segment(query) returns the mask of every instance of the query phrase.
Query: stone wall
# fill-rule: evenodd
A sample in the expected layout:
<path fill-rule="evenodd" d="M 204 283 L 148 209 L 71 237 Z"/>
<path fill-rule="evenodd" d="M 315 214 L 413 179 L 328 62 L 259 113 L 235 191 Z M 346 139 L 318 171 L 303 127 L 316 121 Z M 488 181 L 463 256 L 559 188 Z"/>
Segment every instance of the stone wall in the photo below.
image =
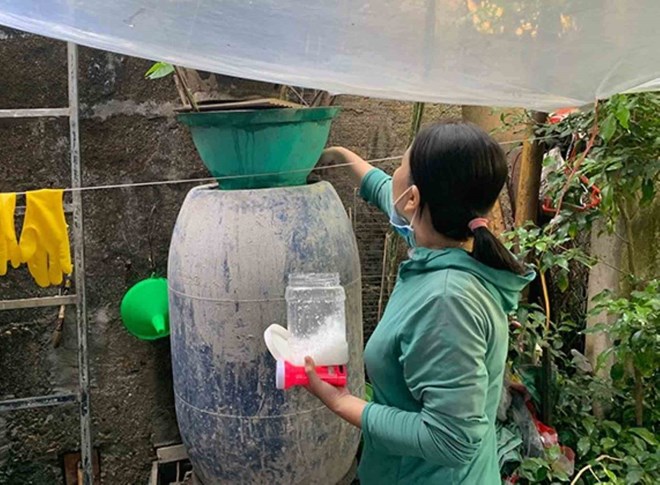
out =
<path fill-rule="evenodd" d="M 192 183 L 83 192 L 92 387 L 91 403 L 94 443 L 100 450 L 103 484 L 146 484 L 155 447 L 179 440 L 173 406 L 168 341 L 144 342 L 131 337 L 123 328 L 118 313 L 120 299 L 131 285 L 153 273 L 165 275 L 170 234 L 181 203 Z M 178 98 L 171 78 L 148 82 L 143 77 L 151 62 L 81 47 L 79 60 L 83 186 L 207 177 L 207 173 L 195 151 L 188 131 L 172 118 Z M 46 394 L 77 386 L 74 310 L 67 311 L 63 344 L 55 350 L 50 342 L 57 309 L 0 313 L 0 398 Z M 62 484 L 60 455 L 78 448 L 78 423 L 76 406 L 17 412 L 0 416 L 0 483 Z M 69 186 L 68 122 L 64 119 L 0 120 L 0 192 Z M 66 44 L 4 29 L 0 31 L 0 61 L 6 67 L 0 77 L 0 108 L 59 107 L 67 105 Z M 403 154 L 408 140 L 412 104 L 342 96 L 335 103 L 344 108 L 333 126 L 330 143 L 345 145 L 369 159 Z M 364 274 L 365 329 L 368 335 L 375 324 L 380 287 L 382 253 L 387 221 L 359 200 L 345 174 L 338 169 L 323 171 L 321 177 L 332 181 L 355 220 Z M 0 279 L 0 292 L 2 299 L 51 294 L 56 290 L 39 290 L 23 267 Z M 221 88 L 229 96 L 240 97 L 252 94 L 278 95 L 279 86 L 222 77 Z M 460 118 L 460 109 L 444 106 L 429 106 L 424 119 Z M 394 162 L 382 166 L 392 170 Z"/>

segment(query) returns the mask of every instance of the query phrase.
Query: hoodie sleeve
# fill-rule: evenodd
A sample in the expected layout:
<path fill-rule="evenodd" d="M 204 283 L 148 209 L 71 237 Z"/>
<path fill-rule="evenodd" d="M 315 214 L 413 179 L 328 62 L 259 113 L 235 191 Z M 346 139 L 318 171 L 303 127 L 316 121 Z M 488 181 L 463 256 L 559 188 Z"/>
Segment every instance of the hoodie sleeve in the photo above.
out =
<path fill-rule="evenodd" d="M 455 467 L 470 463 L 475 456 L 489 427 L 488 419 L 485 413 L 488 378 L 485 360 L 487 341 L 482 322 L 468 301 L 458 296 L 439 296 L 427 301 L 418 311 L 410 328 L 404 328 L 400 336 L 401 355 L 400 360 L 407 385 L 413 395 L 421 404 L 420 412 L 404 411 L 396 408 L 370 403 L 363 412 L 362 424 L 365 441 L 377 451 L 392 455 L 419 457 L 442 466 Z"/>
<path fill-rule="evenodd" d="M 376 206 L 388 216 L 390 210 L 392 195 L 392 178 L 383 171 L 374 167 L 362 179 L 360 190 L 360 195 L 369 203 Z"/>

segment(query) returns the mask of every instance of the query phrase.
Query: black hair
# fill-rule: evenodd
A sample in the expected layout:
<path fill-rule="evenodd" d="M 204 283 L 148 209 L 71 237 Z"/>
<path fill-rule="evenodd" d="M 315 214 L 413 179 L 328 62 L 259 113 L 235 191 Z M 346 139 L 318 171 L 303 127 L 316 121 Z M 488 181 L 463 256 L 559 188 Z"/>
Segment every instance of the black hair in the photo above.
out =
<path fill-rule="evenodd" d="M 421 210 L 429 209 L 433 226 L 436 231 L 453 240 L 464 241 L 473 235 L 474 241 L 472 255 L 475 259 L 493 268 L 511 271 L 517 274 L 524 274 L 526 269 L 503 245 L 487 227 L 476 228 L 473 233 L 467 225 L 472 219 L 486 216 L 494 205 L 507 179 L 508 171 L 506 156 L 498 143 L 479 127 L 466 123 L 437 123 L 423 128 L 416 137 L 410 149 L 410 168 L 412 181 L 419 189 Z"/>

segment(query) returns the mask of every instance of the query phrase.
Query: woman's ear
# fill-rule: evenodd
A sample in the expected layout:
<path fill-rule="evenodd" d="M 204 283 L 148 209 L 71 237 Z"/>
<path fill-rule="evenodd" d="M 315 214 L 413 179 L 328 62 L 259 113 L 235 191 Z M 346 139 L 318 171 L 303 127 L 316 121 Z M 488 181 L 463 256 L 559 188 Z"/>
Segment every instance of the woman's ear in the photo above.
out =
<path fill-rule="evenodd" d="M 421 196 L 418 188 L 416 185 L 412 185 L 412 187 L 410 190 L 411 196 L 406 203 L 404 207 L 404 211 L 411 214 L 417 211 L 421 204 Z"/>

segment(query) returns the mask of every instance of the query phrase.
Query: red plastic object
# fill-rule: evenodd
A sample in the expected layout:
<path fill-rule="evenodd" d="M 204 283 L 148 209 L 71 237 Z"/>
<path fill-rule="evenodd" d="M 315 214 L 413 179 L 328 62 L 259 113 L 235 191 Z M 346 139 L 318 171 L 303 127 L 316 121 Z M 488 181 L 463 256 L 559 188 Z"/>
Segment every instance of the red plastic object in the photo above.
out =
<path fill-rule="evenodd" d="M 542 441 L 545 447 L 550 447 L 558 444 L 558 437 L 557 433 L 555 429 L 551 427 L 546 425 L 537 419 L 535 418 L 535 424 L 538 431 L 541 436 Z"/>
<path fill-rule="evenodd" d="M 304 366 L 295 366 L 286 361 L 278 360 L 276 370 L 276 389 L 285 390 L 295 386 L 303 386 L 308 385 L 309 381 Z M 332 366 L 322 366 L 316 367 L 316 371 L 319 377 L 324 381 L 336 387 L 345 387 L 347 383 L 347 373 L 346 366 L 342 365 L 336 365 Z"/>
<path fill-rule="evenodd" d="M 586 176 L 580 175 L 580 181 L 588 194 L 588 201 L 584 202 L 579 206 L 570 206 L 571 209 L 577 212 L 584 212 L 592 209 L 598 206 L 601 201 L 601 191 L 597 186 L 592 184 Z M 549 124 L 555 124 L 560 122 L 566 118 L 571 114 L 579 110 L 575 108 L 566 108 L 557 110 L 548 117 Z M 543 212 L 548 215 L 554 215 L 558 212 L 556 208 L 552 206 L 552 201 L 549 197 L 545 197 L 542 206 Z M 565 167 L 565 173 L 569 176 L 571 171 L 569 167 Z M 570 205 L 566 204 L 567 208 Z"/>
<path fill-rule="evenodd" d="M 600 190 L 597 186 L 590 183 L 589 179 L 585 176 L 581 174 L 580 180 L 588 192 L 589 197 L 588 201 L 579 206 L 570 206 L 570 208 L 578 212 L 584 212 L 592 209 L 598 206 L 602 199 Z M 542 206 L 543 212 L 549 215 L 553 215 L 557 213 L 557 209 L 552 206 L 552 201 L 549 197 L 545 197 Z"/>
<path fill-rule="evenodd" d="M 558 123 L 567 117 L 571 114 L 579 110 L 575 108 L 564 108 L 558 110 L 551 114 L 548 118 L 549 124 L 554 124 Z"/>
<path fill-rule="evenodd" d="M 525 401 L 527 407 L 531 414 L 532 419 L 539 434 L 543 443 L 544 447 L 548 448 L 558 444 L 558 434 L 554 428 L 543 423 L 538 419 L 537 415 L 536 410 L 530 396 L 528 395 Z"/>

